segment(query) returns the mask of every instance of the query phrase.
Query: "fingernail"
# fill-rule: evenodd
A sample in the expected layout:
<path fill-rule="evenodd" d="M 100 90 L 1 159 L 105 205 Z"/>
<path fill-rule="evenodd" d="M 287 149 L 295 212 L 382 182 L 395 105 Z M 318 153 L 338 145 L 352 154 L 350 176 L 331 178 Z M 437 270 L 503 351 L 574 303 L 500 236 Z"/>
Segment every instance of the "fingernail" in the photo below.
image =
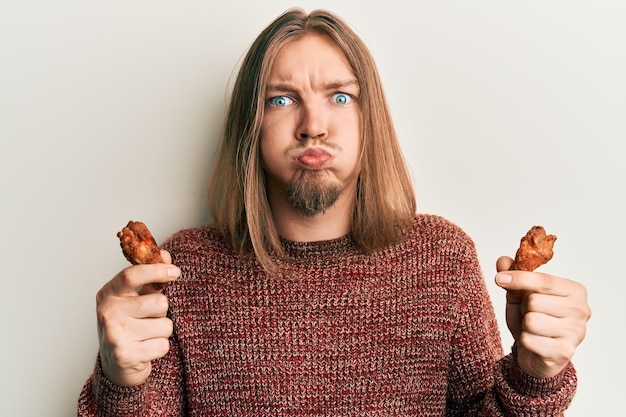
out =
<path fill-rule="evenodd" d="M 498 284 L 507 284 L 511 283 L 513 278 L 512 276 L 508 274 L 501 273 L 497 275 L 496 279 Z"/>
<path fill-rule="evenodd" d="M 180 271 L 178 268 L 174 267 L 170 267 L 167 269 L 167 273 L 169 277 L 176 278 L 180 275 Z"/>

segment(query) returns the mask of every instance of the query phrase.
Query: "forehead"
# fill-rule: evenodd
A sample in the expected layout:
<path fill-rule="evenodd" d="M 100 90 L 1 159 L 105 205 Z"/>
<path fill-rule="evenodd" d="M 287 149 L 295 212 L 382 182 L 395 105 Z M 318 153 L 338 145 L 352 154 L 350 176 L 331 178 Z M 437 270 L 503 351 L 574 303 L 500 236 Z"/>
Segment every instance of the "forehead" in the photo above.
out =
<path fill-rule="evenodd" d="M 299 38 L 289 41 L 280 48 L 277 53 L 269 73 L 270 82 L 300 81 L 304 78 L 311 80 L 316 79 L 320 81 L 329 81 L 333 80 L 355 78 L 351 65 L 343 52 L 332 39 L 325 35 L 313 33 L 308 33 Z"/>

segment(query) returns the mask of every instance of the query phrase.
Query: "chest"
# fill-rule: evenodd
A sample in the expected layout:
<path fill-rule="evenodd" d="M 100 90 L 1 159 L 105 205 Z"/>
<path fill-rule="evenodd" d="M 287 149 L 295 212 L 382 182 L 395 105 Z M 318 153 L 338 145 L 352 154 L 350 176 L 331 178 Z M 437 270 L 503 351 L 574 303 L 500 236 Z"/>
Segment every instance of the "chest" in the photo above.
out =
<path fill-rule="evenodd" d="M 251 282 L 246 285 L 220 284 L 197 290 L 198 296 L 193 300 L 187 300 L 174 319 L 191 387 L 201 387 L 202 392 L 190 393 L 189 398 L 203 403 L 209 399 L 217 404 L 235 399 L 236 404 L 276 409 L 276 403 L 301 410 L 325 405 L 335 410 L 341 404 L 350 409 L 361 407 L 390 411 L 388 401 L 407 401 L 416 405 L 422 403 L 421 395 L 441 394 L 440 401 L 445 401 L 447 363 L 449 358 L 451 334 L 454 324 L 454 299 L 445 286 L 425 277 L 399 275 L 390 270 L 387 274 L 354 273 L 328 276 L 308 276 L 304 279 L 278 282 Z"/>

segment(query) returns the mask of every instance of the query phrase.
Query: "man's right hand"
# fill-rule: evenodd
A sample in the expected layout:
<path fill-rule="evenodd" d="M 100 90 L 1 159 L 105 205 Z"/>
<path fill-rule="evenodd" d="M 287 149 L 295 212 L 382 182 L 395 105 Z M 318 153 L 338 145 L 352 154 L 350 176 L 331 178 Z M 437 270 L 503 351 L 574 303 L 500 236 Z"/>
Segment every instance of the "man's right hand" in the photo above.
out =
<path fill-rule="evenodd" d="M 100 359 L 103 373 L 111 381 L 119 386 L 134 386 L 146 381 L 151 371 L 151 361 L 166 355 L 169 350 L 169 339 L 173 330 L 172 321 L 166 317 L 168 306 L 168 300 L 161 292 L 154 289 L 151 283 L 166 283 L 177 279 L 181 273 L 179 268 L 171 264 L 171 257 L 167 251 L 162 250 L 161 254 L 166 263 L 130 266 L 119 273 L 100 289 L 96 297 L 97 309 L 98 333 L 100 345 Z"/>

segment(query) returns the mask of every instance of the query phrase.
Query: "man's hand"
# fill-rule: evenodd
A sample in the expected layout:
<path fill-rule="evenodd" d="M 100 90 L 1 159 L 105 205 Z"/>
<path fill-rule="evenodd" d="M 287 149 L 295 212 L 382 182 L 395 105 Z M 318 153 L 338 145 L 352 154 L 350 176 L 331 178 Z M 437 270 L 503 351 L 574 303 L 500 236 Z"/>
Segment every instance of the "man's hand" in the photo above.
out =
<path fill-rule="evenodd" d="M 130 266 L 119 273 L 103 286 L 96 296 L 98 329 L 100 345 L 100 359 L 104 375 L 114 383 L 120 386 L 135 386 L 146 380 L 151 371 L 151 361 L 166 355 L 169 350 L 169 339 L 173 330 L 173 325 L 170 319 L 166 317 L 168 306 L 167 298 L 159 291 L 155 290 L 152 283 L 166 283 L 174 280 L 180 276 L 180 269 L 171 264 L 171 258 L 168 252 L 162 250 L 161 254 L 166 263 Z"/>
<path fill-rule="evenodd" d="M 586 324 L 592 314 L 587 302 L 587 291 L 583 285 L 574 281 L 538 272 L 516 271 L 508 271 L 514 260 L 508 257 L 500 257 L 496 265 L 497 271 L 496 284 L 507 290 L 506 322 L 517 344 L 519 366 L 529 375 L 539 378 L 547 378 L 555 376 L 565 368 L 572 358 L 577 347 L 586 335 Z"/>

